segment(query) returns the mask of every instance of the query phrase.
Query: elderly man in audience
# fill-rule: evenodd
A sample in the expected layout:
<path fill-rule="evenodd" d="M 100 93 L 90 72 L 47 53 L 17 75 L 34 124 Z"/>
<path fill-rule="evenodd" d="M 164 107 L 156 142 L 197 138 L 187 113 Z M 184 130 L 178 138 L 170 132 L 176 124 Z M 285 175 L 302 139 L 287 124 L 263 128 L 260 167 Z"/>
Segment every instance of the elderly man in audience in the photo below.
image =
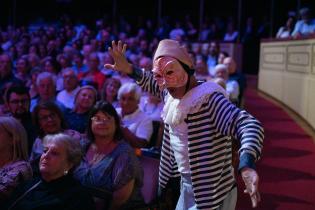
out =
<path fill-rule="evenodd" d="M 57 104 L 61 110 L 64 110 L 65 109 L 64 105 L 57 101 L 56 100 L 56 76 L 53 74 L 49 72 L 41 72 L 37 77 L 36 82 L 37 90 L 39 95 L 38 97 L 31 100 L 31 105 L 30 110 L 33 111 L 36 105 L 43 102 L 53 102 Z"/>
<path fill-rule="evenodd" d="M 63 90 L 57 94 L 57 101 L 64 105 L 67 108 L 71 109 L 74 107 L 74 103 L 75 97 L 80 88 L 77 76 L 75 72 L 72 68 L 67 68 L 62 71 L 63 82 L 64 90 Z"/>
<path fill-rule="evenodd" d="M 124 139 L 129 142 L 131 146 L 139 148 L 146 147 L 148 144 L 152 134 L 153 129 L 152 120 L 144 113 L 139 109 L 140 98 L 142 93 L 140 87 L 133 83 L 126 83 L 119 88 L 118 95 L 118 99 L 120 104 L 120 108 L 117 108 L 117 112 L 118 112 L 121 118 L 122 122 L 122 130 Z"/>
<path fill-rule="evenodd" d="M 12 117 L 0 117 L 0 206 L 2 206 L 3 202 L 10 197 L 11 193 L 13 192 L 17 185 L 28 179 L 32 178 L 32 172 L 31 167 L 27 161 L 28 157 L 27 146 L 27 137 L 26 132 L 20 122 Z"/>
<path fill-rule="evenodd" d="M 6 92 L 5 96 L 6 104 L 7 107 L 10 115 L 21 122 L 27 133 L 28 145 L 28 152 L 30 153 L 33 143 L 36 137 L 36 133 L 33 125 L 30 110 L 30 96 L 28 90 L 28 89 L 22 86 L 11 86 Z"/>
<path fill-rule="evenodd" d="M 238 102 L 238 106 L 242 106 L 242 102 L 244 91 L 246 87 L 246 80 L 245 76 L 241 72 L 237 71 L 237 65 L 235 60 L 231 57 L 227 57 L 223 60 L 223 64 L 227 66 L 229 74 L 228 80 L 231 81 L 235 81 L 238 83 L 239 87 L 239 93 Z"/>
<path fill-rule="evenodd" d="M 217 64 L 214 71 L 214 78 L 219 78 L 223 79 L 226 83 L 226 88 L 225 88 L 230 100 L 231 100 L 232 103 L 238 103 L 239 91 L 239 86 L 237 82 L 236 81 L 228 80 L 229 79 L 229 75 L 227 66 L 223 64 Z"/>
<path fill-rule="evenodd" d="M 67 135 L 59 133 L 52 135 L 47 135 L 43 140 L 43 153 L 40 158 L 39 164 L 40 176 L 33 179 L 19 186 L 7 203 L 4 205 L 4 209 L 19 210 L 67 210 L 94 210 L 95 206 L 92 197 L 80 183 L 74 179 L 72 173 L 78 164 L 79 166 L 82 156 L 82 151 L 79 142 Z"/>

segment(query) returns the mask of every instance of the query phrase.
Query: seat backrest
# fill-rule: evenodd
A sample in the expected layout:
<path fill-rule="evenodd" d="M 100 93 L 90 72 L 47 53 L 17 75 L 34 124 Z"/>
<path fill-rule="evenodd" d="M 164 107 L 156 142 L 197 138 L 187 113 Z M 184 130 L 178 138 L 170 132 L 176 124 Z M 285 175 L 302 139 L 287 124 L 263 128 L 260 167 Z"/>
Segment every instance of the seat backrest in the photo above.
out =
<path fill-rule="evenodd" d="M 144 200 L 145 203 L 148 204 L 152 203 L 155 199 L 157 199 L 158 187 L 158 183 L 159 163 L 159 159 L 154 158 L 145 156 L 140 156 L 140 161 L 144 172 L 143 185 L 141 190 Z"/>

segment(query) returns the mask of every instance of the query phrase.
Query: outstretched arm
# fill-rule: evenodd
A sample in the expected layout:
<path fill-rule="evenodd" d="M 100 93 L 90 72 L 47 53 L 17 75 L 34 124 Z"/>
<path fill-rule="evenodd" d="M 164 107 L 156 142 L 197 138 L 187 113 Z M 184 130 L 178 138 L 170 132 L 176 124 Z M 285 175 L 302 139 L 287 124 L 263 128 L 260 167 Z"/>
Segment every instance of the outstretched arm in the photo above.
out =
<path fill-rule="evenodd" d="M 129 63 L 125 56 L 125 52 L 127 47 L 127 45 L 122 43 L 121 41 L 116 42 L 112 40 L 112 47 L 108 48 L 109 53 L 112 57 L 114 61 L 114 64 L 105 64 L 104 67 L 106 68 L 115 70 L 124 73 L 128 75 L 137 81 L 138 84 L 143 90 L 161 98 L 162 98 L 166 95 L 166 91 L 160 91 L 158 86 L 153 78 L 153 76 L 151 72 L 145 72 Z"/>

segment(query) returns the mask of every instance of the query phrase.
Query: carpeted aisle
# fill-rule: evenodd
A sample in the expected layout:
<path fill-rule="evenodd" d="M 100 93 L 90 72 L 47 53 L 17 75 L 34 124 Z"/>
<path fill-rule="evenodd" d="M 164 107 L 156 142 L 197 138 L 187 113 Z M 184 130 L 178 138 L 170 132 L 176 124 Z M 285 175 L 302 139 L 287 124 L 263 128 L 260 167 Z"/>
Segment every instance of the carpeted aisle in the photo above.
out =
<path fill-rule="evenodd" d="M 260 176 L 260 189 L 262 200 L 257 210 L 315 210 L 315 144 L 311 137 L 305 133 L 303 129 L 283 110 L 272 102 L 265 99 L 257 94 L 256 90 L 247 90 L 246 94 L 245 109 L 261 121 L 265 129 L 265 140 L 262 158 L 257 165 L 257 170 Z M 252 209 L 249 196 L 242 192 L 244 187 L 243 183 L 239 181 L 239 186 L 237 210 L 245 210 Z"/>

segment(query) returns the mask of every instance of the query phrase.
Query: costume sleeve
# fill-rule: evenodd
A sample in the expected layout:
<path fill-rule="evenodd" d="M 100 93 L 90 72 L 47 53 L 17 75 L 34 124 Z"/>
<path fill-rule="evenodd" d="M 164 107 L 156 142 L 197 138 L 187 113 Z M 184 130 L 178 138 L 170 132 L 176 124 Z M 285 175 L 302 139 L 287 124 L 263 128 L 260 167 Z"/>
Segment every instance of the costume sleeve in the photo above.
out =
<path fill-rule="evenodd" d="M 264 135 L 264 131 L 262 126 L 260 122 L 255 118 L 247 112 L 238 108 L 227 99 L 220 93 L 215 93 L 211 95 L 209 102 L 210 106 L 210 111 L 213 117 L 213 121 L 215 129 L 221 133 L 225 135 L 232 136 L 236 139 L 240 141 L 240 150 L 239 148 L 240 162 L 239 169 L 246 167 L 254 168 L 254 161 L 256 161 L 260 158 L 262 147 Z"/>

